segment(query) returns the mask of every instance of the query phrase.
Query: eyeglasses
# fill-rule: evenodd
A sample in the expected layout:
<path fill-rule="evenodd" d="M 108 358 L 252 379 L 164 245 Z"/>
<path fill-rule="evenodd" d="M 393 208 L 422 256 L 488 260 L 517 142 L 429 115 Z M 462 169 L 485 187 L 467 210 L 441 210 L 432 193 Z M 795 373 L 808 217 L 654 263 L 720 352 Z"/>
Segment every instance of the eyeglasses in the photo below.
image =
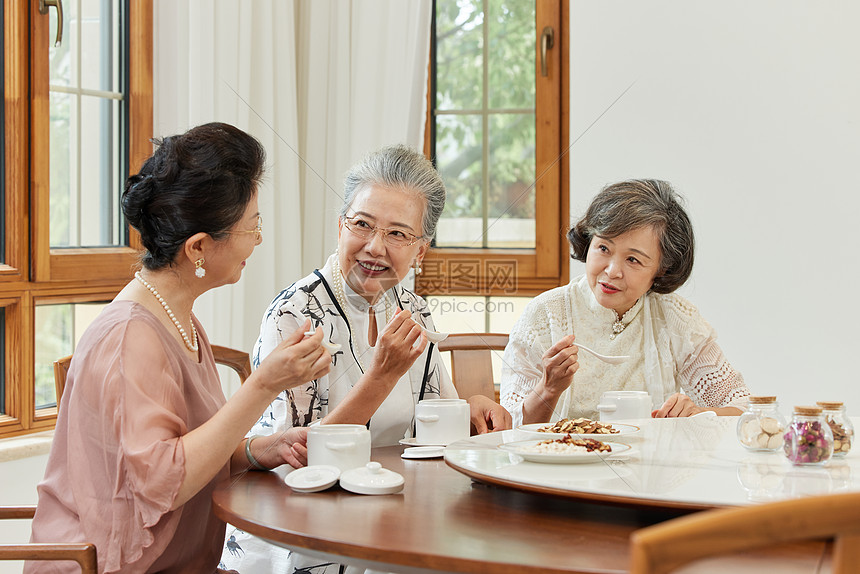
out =
<path fill-rule="evenodd" d="M 258 215 L 257 218 L 257 224 L 254 229 L 250 230 L 229 230 L 225 233 L 235 234 L 250 233 L 254 233 L 256 242 L 259 243 L 262 241 L 262 216 Z"/>
<path fill-rule="evenodd" d="M 350 218 L 344 217 L 342 219 L 345 227 L 353 234 L 363 239 L 370 239 L 378 232 L 380 232 L 384 243 L 391 247 L 404 247 L 412 245 L 423 238 L 422 236 L 417 236 L 398 228 L 386 228 L 374 226 L 359 217 L 354 217 Z"/>

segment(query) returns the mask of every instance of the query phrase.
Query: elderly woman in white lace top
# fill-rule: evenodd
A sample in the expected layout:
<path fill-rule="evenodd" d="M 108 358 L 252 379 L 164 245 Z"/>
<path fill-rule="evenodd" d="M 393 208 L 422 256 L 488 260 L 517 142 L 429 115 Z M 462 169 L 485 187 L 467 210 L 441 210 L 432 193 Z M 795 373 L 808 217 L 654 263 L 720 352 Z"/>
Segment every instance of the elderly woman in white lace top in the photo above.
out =
<path fill-rule="evenodd" d="M 502 403 L 512 415 L 514 425 L 578 417 L 598 418 L 597 405 L 602 392 L 618 390 L 647 391 L 651 398 L 654 418 L 690 416 L 710 409 L 720 415 L 740 415 L 750 393 L 740 373 L 734 370 L 717 344 L 715 331 L 690 302 L 673 292 L 686 282 L 693 268 L 694 239 L 692 225 L 669 183 L 655 180 L 633 180 L 609 185 L 596 196 L 582 219 L 568 232 L 573 258 L 585 262 L 585 274 L 564 287 L 554 288 L 531 301 L 513 328 L 504 356 L 501 386 Z M 574 339 L 606 355 L 628 355 L 633 358 L 621 364 L 606 364 L 587 354 L 578 354 Z"/>

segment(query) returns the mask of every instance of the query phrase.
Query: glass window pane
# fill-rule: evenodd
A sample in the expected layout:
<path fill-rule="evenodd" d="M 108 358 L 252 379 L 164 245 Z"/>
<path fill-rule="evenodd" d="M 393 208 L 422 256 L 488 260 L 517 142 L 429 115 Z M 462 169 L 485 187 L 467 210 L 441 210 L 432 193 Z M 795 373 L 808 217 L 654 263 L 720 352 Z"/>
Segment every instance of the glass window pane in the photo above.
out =
<path fill-rule="evenodd" d="M 508 334 L 530 300 L 530 297 L 479 297 L 457 296 L 433 296 L 427 298 L 428 307 L 432 314 L 437 331 L 451 333 L 480 333 L 487 332 Z M 492 351 L 492 357 L 494 380 L 497 386 L 500 380 L 504 351 Z M 443 361 L 450 372 L 450 353 L 442 353 Z"/>
<path fill-rule="evenodd" d="M 535 114 L 502 114 L 490 116 L 489 141 L 490 150 L 489 185 L 489 220 L 487 226 L 487 246 L 492 247 L 508 247 L 531 248 L 535 246 L 536 231 L 535 226 Z"/>
<path fill-rule="evenodd" d="M 53 362 L 62 357 L 72 354 L 76 345 L 84 331 L 107 303 L 94 303 L 37 305 L 35 312 L 35 401 L 36 409 L 44 408 L 56 405 L 56 396 L 54 380 Z"/>
<path fill-rule="evenodd" d="M 59 247 L 72 245 L 72 238 L 78 236 L 78 224 L 76 215 L 78 211 L 77 196 L 72 191 L 77 188 L 77 156 L 74 144 L 77 140 L 77 122 L 72 120 L 76 99 L 68 94 L 52 92 L 50 98 L 50 245 Z"/>
<path fill-rule="evenodd" d="M 81 87 L 105 91 L 122 91 L 119 82 L 119 57 L 122 52 L 119 47 L 118 28 L 118 0 L 83 0 L 81 7 L 81 60 L 84 64 L 81 68 Z"/>
<path fill-rule="evenodd" d="M 77 60 L 74 56 L 78 51 L 78 4 L 77 0 L 63 2 L 63 12 L 64 16 L 62 41 L 59 46 L 55 46 L 53 40 L 56 36 L 58 11 L 53 9 L 48 11 L 49 23 L 49 32 L 51 40 L 49 50 L 49 63 L 50 83 L 54 86 L 77 86 L 78 69 Z"/>
<path fill-rule="evenodd" d="M 483 76 L 483 21 L 484 17 L 480 0 L 437 0 L 436 5 L 436 107 L 441 110 L 464 109 L 481 109 L 483 98 L 482 92 Z"/>
<path fill-rule="evenodd" d="M 449 333 L 478 333 L 486 331 L 484 306 L 486 297 L 482 297 L 433 295 L 427 298 L 428 308 L 432 315 L 437 331 Z"/>
<path fill-rule="evenodd" d="M 436 160 L 437 168 L 446 186 L 447 196 L 445 207 L 439 223 L 436 240 L 436 246 L 454 246 L 481 247 L 483 242 L 483 145 L 481 116 L 473 115 L 450 115 L 437 117 Z"/>
<path fill-rule="evenodd" d="M 98 246 L 115 245 L 119 243 L 120 208 L 120 156 L 119 101 L 104 98 L 81 96 L 81 120 L 80 125 L 82 149 L 87 151 L 80 154 L 80 201 L 78 211 L 80 235 L 73 239 L 73 244 L 79 246 Z"/>
<path fill-rule="evenodd" d="M 535 88 L 536 3 L 517 0 L 484 0 L 480 2 L 441 0 L 437 2 L 437 59 L 435 72 L 437 85 L 433 150 L 437 166 L 448 190 L 448 198 L 439 226 L 435 247 L 508 248 L 533 249 L 536 243 L 534 176 L 536 135 Z M 483 83 L 483 64 L 478 78 L 477 64 L 468 72 L 473 59 L 453 56 L 457 46 L 472 53 L 482 49 L 490 85 Z M 477 27 L 478 12 L 484 8 L 488 11 Z M 483 44 L 477 40 L 478 28 L 485 37 Z M 469 98 L 456 96 L 465 90 L 473 95 Z M 451 65 L 455 59 L 466 72 Z"/>
<path fill-rule="evenodd" d="M 487 22 L 489 41 L 488 75 L 489 81 L 488 92 L 489 108 L 494 109 L 507 109 L 518 108 L 535 109 L 535 86 L 536 6 L 534 2 L 525 2 L 521 0 L 489 0 Z"/>
<path fill-rule="evenodd" d="M 50 50 L 50 189 L 50 247 L 92 247 L 126 245 L 127 241 L 119 203 L 123 180 L 126 176 L 125 157 L 127 130 L 125 126 L 125 80 L 121 70 L 125 56 L 125 39 L 120 32 L 122 20 L 120 0 L 71 0 L 66 11 L 68 20 L 62 46 Z"/>

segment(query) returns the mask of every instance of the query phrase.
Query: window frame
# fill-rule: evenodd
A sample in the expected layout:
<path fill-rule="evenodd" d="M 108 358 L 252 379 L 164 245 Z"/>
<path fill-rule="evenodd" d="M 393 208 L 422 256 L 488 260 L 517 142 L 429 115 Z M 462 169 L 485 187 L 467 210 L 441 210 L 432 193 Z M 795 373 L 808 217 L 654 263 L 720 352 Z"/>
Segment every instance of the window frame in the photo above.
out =
<path fill-rule="evenodd" d="M 49 113 L 50 99 L 48 74 L 34 72 L 48 69 L 48 52 L 46 48 L 50 43 L 49 19 L 38 12 L 38 2 L 31 2 L 31 9 L 31 88 L 31 173 L 32 231 L 31 242 L 33 249 L 31 275 L 35 281 L 75 280 L 81 268 L 86 268 L 89 280 L 110 280 L 126 277 L 137 259 L 139 239 L 129 234 L 129 247 L 64 248 L 52 249 L 49 242 L 50 193 L 49 163 L 39 159 L 50 155 Z M 128 69 L 129 158 L 146 158 L 152 150 L 148 140 L 152 137 L 153 114 L 152 93 L 152 18 L 151 2 L 128 1 L 129 39 Z M 136 165 L 134 159 L 130 159 L 130 168 Z M 145 69 L 149 71 L 148 84 Z"/>
<path fill-rule="evenodd" d="M 535 170 L 536 175 L 536 233 L 534 249 L 432 247 L 425 257 L 424 272 L 416 277 L 416 292 L 424 296 L 433 294 L 502 296 L 532 296 L 567 282 L 569 273 L 569 250 L 566 234 L 569 223 L 569 58 L 569 0 L 536 0 L 536 30 L 535 47 L 536 85 L 535 116 L 537 124 Z M 427 107 L 424 147 L 425 154 L 431 158 L 431 139 L 434 135 L 433 99 L 435 94 L 434 71 L 434 51 L 431 46 L 428 79 Z M 542 77 L 540 73 L 539 35 L 546 25 L 552 27 L 555 35 L 554 48 L 548 52 L 548 77 Z M 489 271 L 494 262 L 512 262 L 515 266 L 514 283 L 502 282 Z M 452 281 L 450 271 L 460 266 L 470 266 L 473 270 L 467 282 L 459 283 Z"/>
<path fill-rule="evenodd" d="M 37 1 L 11 1 L 3 3 L 4 70 L 4 198 L 5 218 L 3 225 L 5 244 L 4 262 L 0 266 L 0 306 L 5 307 L 4 383 L 6 414 L 0 413 L 0 438 L 52 429 L 55 423 L 57 407 L 35 410 L 35 309 L 37 305 L 51 303 L 78 303 L 111 300 L 131 278 L 140 246 L 139 236 L 129 229 L 129 247 L 49 249 L 49 194 L 48 45 L 54 39 L 49 37 L 49 18 L 39 13 Z M 128 161 L 133 174 L 150 154 L 153 123 L 153 0 L 126 0 L 129 29 L 128 79 L 129 119 Z"/>

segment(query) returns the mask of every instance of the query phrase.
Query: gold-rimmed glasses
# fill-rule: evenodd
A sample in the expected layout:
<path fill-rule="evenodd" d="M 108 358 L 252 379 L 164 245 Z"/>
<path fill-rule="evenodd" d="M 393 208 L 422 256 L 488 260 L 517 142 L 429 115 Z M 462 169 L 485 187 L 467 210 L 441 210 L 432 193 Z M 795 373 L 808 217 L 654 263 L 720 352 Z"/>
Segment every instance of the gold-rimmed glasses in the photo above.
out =
<path fill-rule="evenodd" d="M 356 236 L 366 240 L 371 239 L 377 232 L 381 233 L 382 239 L 385 244 L 390 247 L 404 247 L 411 246 L 423 238 L 396 227 L 386 228 L 374 226 L 360 217 L 345 217 L 342 218 L 345 227 Z"/>
<path fill-rule="evenodd" d="M 258 214 L 257 219 L 257 224 L 254 229 L 250 230 L 229 230 L 225 233 L 235 234 L 250 233 L 255 233 L 255 239 L 258 244 L 262 241 L 262 216 Z"/>

